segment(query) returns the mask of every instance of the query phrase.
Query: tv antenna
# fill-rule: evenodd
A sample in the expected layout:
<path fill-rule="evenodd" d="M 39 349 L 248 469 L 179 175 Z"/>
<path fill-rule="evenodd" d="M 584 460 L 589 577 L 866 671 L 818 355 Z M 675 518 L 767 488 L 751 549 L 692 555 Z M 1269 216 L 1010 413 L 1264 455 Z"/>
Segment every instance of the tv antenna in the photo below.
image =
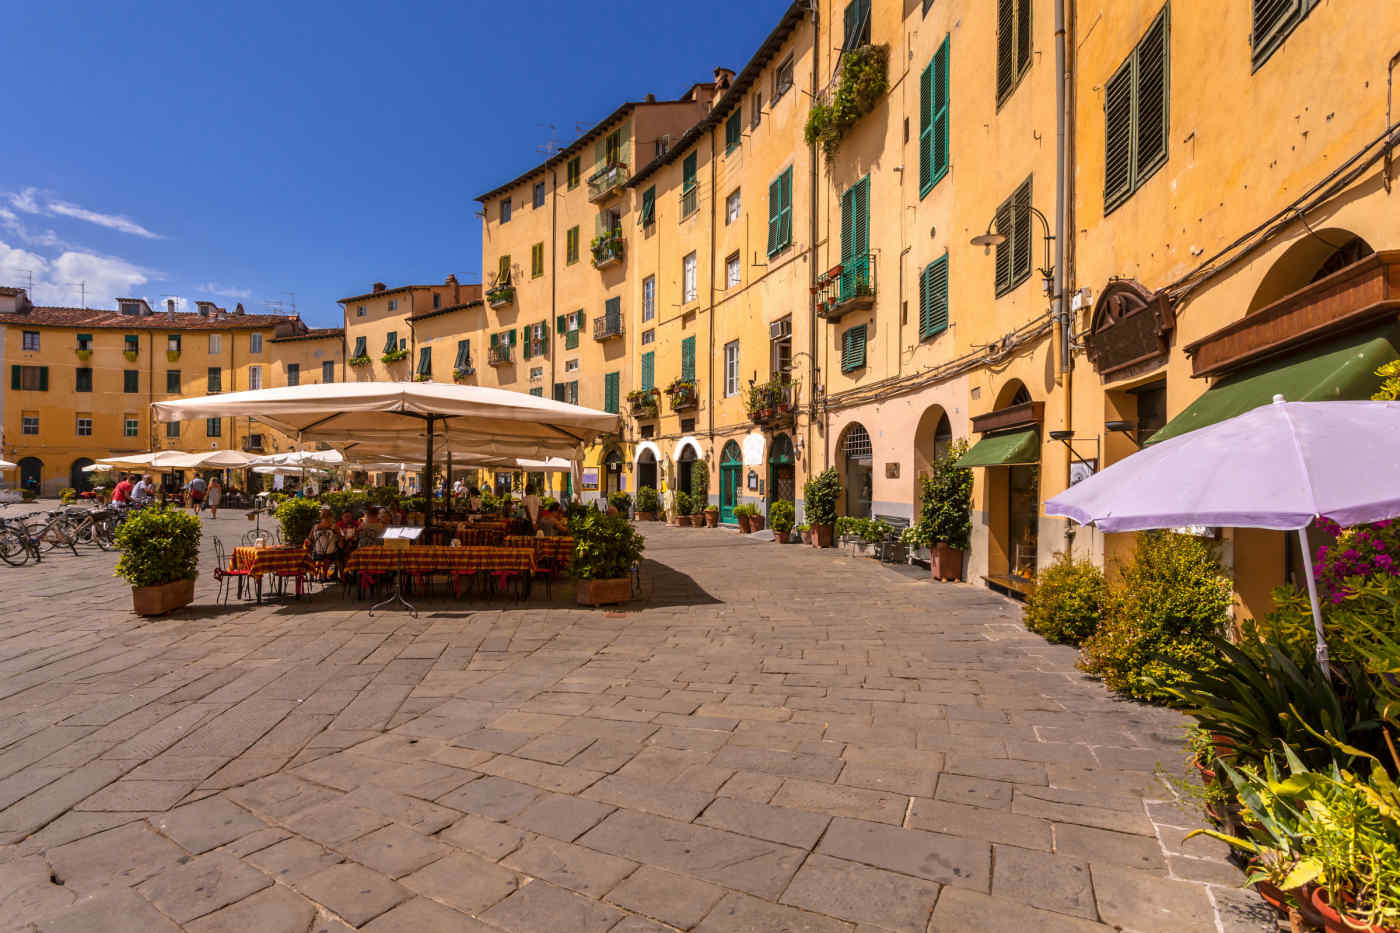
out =
<path fill-rule="evenodd" d="M 555 124 L 537 124 L 538 127 L 550 130 L 549 136 L 546 142 L 542 145 L 537 147 L 537 150 L 543 152 L 547 158 L 552 157 L 560 148 L 557 137 L 557 128 Z"/>

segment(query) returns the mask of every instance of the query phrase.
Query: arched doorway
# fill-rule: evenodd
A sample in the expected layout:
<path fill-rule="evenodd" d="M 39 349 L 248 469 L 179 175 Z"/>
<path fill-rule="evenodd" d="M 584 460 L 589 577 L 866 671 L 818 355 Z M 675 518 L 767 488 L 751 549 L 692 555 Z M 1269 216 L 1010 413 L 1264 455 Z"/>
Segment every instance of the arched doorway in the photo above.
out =
<path fill-rule="evenodd" d="M 726 524 L 735 523 L 734 510 L 740 501 L 743 468 L 741 447 L 732 439 L 724 446 L 721 457 L 719 474 L 720 488 L 719 493 L 720 521 Z"/>
<path fill-rule="evenodd" d="M 784 433 L 776 436 L 771 445 L 768 459 L 769 473 L 768 481 L 769 503 L 784 501 L 795 502 L 795 457 L 793 445 L 789 436 Z"/>
<path fill-rule="evenodd" d="M 649 448 L 645 448 L 639 452 L 636 468 L 638 490 L 648 487 L 658 489 L 658 468 L 655 453 Z"/>
<path fill-rule="evenodd" d="M 843 483 L 845 487 L 845 515 L 866 518 L 870 517 L 873 494 L 873 451 L 868 431 L 859 423 L 853 423 L 847 427 L 843 433 L 838 449 L 843 467 Z"/>
<path fill-rule="evenodd" d="M 623 463 L 621 454 L 615 447 L 606 454 L 603 462 L 602 495 L 605 501 L 613 492 L 622 491 L 622 475 Z"/>
<path fill-rule="evenodd" d="M 1251 313 L 1373 254 L 1375 250 L 1362 238 L 1342 228 L 1325 228 L 1299 240 L 1288 248 L 1273 264 L 1260 283 L 1251 299 L 1247 313 Z"/>
<path fill-rule="evenodd" d="M 932 473 L 933 464 L 948 453 L 952 443 L 951 424 L 945 410 L 940 405 L 932 405 L 924 412 L 917 426 L 914 441 L 914 468 L 912 501 L 917 514 L 921 496 L 921 477 Z"/>
<path fill-rule="evenodd" d="M 1001 548 L 1007 574 L 1019 581 L 1027 581 L 1034 578 L 1038 548 L 1039 485 L 1040 473 L 1039 463 L 989 468 L 987 480 L 991 531 Z M 1018 380 L 1011 380 L 998 395 L 998 410 L 1031 402 L 1032 398 L 1026 386 Z"/>
<path fill-rule="evenodd" d="M 682 446 L 676 458 L 677 470 L 676 483 L 678 491 L 682 491 L 689 495 L 693 493 L 692 475 L 693 465 L 697 458 L 697 451 L 695 445 L 689 442 L 682 442 Z"/>
<path fill-rule="evenodd" d="M 25 457 L 18 461 L 21 489 L 31 490 L 37 494 L 41 492 L 42 482 L 43 462 L 37 457 Z"/>
<path fill-rule="evenodd" d="M 83 471 L 85 467 L 91 466 L 94 462 L 91 458 L 77 458 L 71 465 L 70 470 L 69 486 L 78 492 L 88 491 L 91 487 L 91 474 Z"/>

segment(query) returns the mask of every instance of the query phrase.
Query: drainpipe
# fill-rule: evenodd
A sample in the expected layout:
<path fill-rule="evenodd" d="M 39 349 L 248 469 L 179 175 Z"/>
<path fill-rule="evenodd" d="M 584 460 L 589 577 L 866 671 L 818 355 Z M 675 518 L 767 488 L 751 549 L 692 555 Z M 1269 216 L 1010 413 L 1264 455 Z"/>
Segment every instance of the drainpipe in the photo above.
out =
<path fill-rule="evenodd" d="M 557 236 L 558 188 L 557 171 L 550 171 L 550 178 L 553 184 L 553 195 L 551 199 L 550 256 L 551 273 L 550 278 L 550 313 L 546 321 L 547 331 L 554 346 L 554 352 L 549 353 L 549 370 L 550 374 L 548 398 L 554 399 L 554 383 L 556 376 L 556 363 L 560 348 L 557 341 L 557 282 L 559 270 L 556 264 Z M 528 384 L 528 366 L 525 371 Z"/>
<path fill-rule="evenodd" d="M 818 167 L 817 148 L 814 142 L 809 147 L 809 221 L 810 237 L 808 250 L 809 266 L 809 356 L 811 371 L 811 397 L 809 404 L 806 451 L 809 480 L 814 472 L 813 426 L 817 410 L 817 389 L 821 371 L 817 364 L 817 327 L 816 302 L 818 222 L 817 198 L 818 192 Z M 819 88 L 820 12 L 816 0 L 809 3 L 813 28 L 811 89 L 809 95 L 814 101 Z M 829 412 L 825 416 L 824 447 L 829 433 Z M 824 464 L 829 465 L 830 451 L 824 448 Z"/>
<path fill-rule="evenodd" d="M 155 422 L 151 413 L 151 407 L 154 401 L 154 331 L 148 331 L 148 406 L 147 410 L 148 430 L 148 449 L 155 450 Z"/>
<path fill-rule="evenodd" d="M 1068 231 L 1072 230 L 1072 208 L 1068 192 L 1068 175 L 1072 154 L 1072 73 L 1067 58 L 1066 0 L 1055 0 L 1054 23 L 1057 126 L 1055 245 L 1053 316 L 1058 329 L 1059 361 L 1056 381 L 1063 391 L 1063 429 L 1070 432 L 1071 439 L 1064 452 L 1066 478 L 1072 467 L 1073 449 L 1073 405 L 1071 327 L 1071 313 L 1066 298 L 1067 279 L 1066 264 Z M 1071 551 L 1074 537 L 1074 523 L 1065 520 L 1065 551 Z"/>
<path fill-rule="evenodd" d="M 709 270 L 708 363 L 707 373 L 709 461 L 706 474 L 717 461 L 715 450 L 715 416 L 714 367 L 715 347 L 714 343 L 716 279 L 715 270 L 716 264 L 715 247 L 716 241 L 715 214 L 719 206 L 716 188 L 717 179 L 715 130 L 712 126 L 709 132 L 711 152 L 711 208 L 709 220 L 710 240 Z M 742 111 L 742 101 L 738 105 Z M 717 482 L 714 488 L 720 488 Z"/>

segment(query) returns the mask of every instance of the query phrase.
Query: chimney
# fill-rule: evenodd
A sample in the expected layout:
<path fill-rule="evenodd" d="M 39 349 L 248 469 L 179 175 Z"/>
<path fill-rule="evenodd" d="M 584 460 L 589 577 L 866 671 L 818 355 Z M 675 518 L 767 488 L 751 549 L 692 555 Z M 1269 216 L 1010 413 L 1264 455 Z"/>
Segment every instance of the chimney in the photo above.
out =
<path fill-rule="evenodd" d="M 644 103 L 655 103 L 656 99 L 655 94 L 649 91 L 644 98 Z"/>
<path fill-rule="evenodd" d="M 730 69 L 717 66 L 714 70 L 714 82 L 717 88 L 721 90 L 727 88 L 734 78 L 734 72 Z"/>
<path fill-rule="evenodd" d="M 176 303 L 174 298 L 167 298 L 167 312 L 172 318 L 175 314 Z"/>
<path fill-rule="evenodd" d="M 385 291 L 386 287 L 385 283 L 381 282 L 375 282 L 372 286 L 372 293 L 379 293 Z"/>
<path fill-rule="evenodd" d="M 237 305 L 233 313 L 237 316 L 242 316 L 246 313 L 240 301 Z"/>

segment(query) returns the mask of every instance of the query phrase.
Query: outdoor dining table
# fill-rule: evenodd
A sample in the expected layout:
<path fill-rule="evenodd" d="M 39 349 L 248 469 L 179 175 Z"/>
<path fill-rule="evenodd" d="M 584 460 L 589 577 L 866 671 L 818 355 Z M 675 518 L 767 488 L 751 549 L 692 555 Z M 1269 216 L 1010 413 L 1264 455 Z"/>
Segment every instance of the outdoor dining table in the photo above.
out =
<path fill-rule="evenodd" d="M 301 591 L 302 580 L 311 570 L 311 561 L 308 552 L 303 547 L 287 546 L 267 546 L 263 547 L 241 546 L 233 549 L 229 569 L 246 572 L 254 581 L 257 604 L 261 603 L 263 576 L 269 574 L 280 576 L 293 576 L 297 578 L 298 595 Z"/>
<path fill-rule="evenodd" d="M 561 569 L 567 568 L 572 560 L 574 549 L 574 538 L 565 536 L 551 536 L 509 535 L 504 538 L 504 545 L 508 547 L 533 549 L 538 563 L 542 565 L 547 563 Z"/>
<path fill-rule="evenodd" d="M 455 527 L 454 537 L 458 539 L 463 546 L 502 546 L 502 540 L 505 535 L 505 527 L 493 524 L 489 526 L 482 523 L 458 523 Z"/>
<path fill-rule="evenodd" d="M 398 571 L 419 578 L 436 573 L 451 573 L 454 577 L 475 574 L 490 574 L 500 578 L 512 575 L 533 574 L 539 570 L 534 548 L 474 546 L 453 547 L 447 546 L 411 546 L 407 547 L 371 546 L 359 548 L 351 554 L 346 565 L 346 572 L 373 576 Z"/>

